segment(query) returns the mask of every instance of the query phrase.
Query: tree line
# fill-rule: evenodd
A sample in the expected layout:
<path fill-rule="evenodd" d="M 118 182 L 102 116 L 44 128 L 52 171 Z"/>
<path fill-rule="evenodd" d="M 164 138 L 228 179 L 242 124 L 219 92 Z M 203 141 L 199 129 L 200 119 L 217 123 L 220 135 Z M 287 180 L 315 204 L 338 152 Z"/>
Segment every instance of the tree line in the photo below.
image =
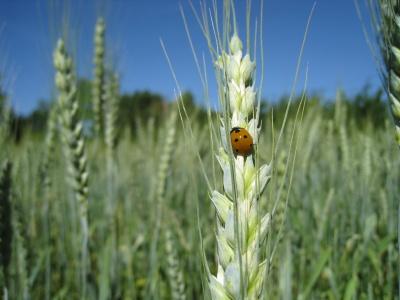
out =
<path fill-rule="evenodd" d="M 319 94 L 312 94 L 307 97 L 307 108 L 318 106 L 328 118 L 333 117 L 334 107 L 340 103 L 349 120 L 359 126 L 382 126 L 388 117 L 388 110 L 385 99 L 385 93 L 379 89 L 374 91 L 367 85 L 351 97 L 340 91 L 335 99 L 327 99 Z M 123 94 L 119 96 L 118 129 L 129 129 L 133 136 L 139 126 L 152 118 L 156 127 L 164 117 L 165 113 L 174 102 L 155 92 L 146 90 Z M 50 110 L 56 101 L 52 100 L 40 100 L 36 108 L 27 115 L 17 114 L 12 108 L 7 110 L 7 94 L 0 88 L 0 123 L 4 120 L 7 111 L 10 131 L 15 142 L 20 141 L 25 134 L 44 135 Z M 80 107 L 80 118 L 84 121 L 86 134 L 90 136 L 93 126 L 93 113 L 91 97 L 91 81 L 81 78 L 78 82 L 78 95 Z M 275 101 L 261 101 L 261 119 L 268 118 L 269 114 L 274 116 L 279 126 L 279 120 L 283 119 L 289 100 L 289 96 L 283 96 Z M 207 108 L 199 104 L 190 92 L 184 92 L 181 98 L 190 117 L 203 126 L 207 121 Z M 292 100 L 292 107 L 296 107 L 301 100 L 300 96 Z M 295 109 L 291 109 L 288 114 L 296 114 Z"/>

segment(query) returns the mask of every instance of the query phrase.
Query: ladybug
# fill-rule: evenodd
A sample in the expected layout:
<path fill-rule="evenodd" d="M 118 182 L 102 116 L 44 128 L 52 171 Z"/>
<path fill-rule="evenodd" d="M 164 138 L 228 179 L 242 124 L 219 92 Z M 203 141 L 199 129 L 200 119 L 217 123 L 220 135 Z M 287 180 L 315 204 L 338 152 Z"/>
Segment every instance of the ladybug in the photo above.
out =
<path fill-rule="evenodd" d="M 249 132 L 245 129 L 240 127 L 233 127 L 230 132 L 231 142 L 234 154 L 238 155 L 247 156 L 253 153 L 253 139 Z"/>

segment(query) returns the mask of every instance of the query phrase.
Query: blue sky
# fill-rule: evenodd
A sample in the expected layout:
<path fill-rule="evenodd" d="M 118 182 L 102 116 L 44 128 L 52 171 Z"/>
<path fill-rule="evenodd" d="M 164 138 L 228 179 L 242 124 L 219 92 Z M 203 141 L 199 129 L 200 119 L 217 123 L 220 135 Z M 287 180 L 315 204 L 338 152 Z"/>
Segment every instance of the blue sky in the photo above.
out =
<path fill-rule="evenodd" d="M 92 74 L 93 29 L 97 16 L 104 15 L 107 23 L 108 60 L 113 63 L 121 75 L 121 86 L 123 93 L 147 89 L 160 93 L 169 99 L 173 98 L 175 85 L 158 39 L 163 39 L 182 88 L 193 91 L 198 101 L 202 102 L 202 88 L 185 31 L 179 8 L 180 3 L 184 8 L 197 53 L 204 56 L 208 64 L 208 76 L 212 101 L 215 99 L 211 60 L 204 39 L 186 0 L 114 0 L 104 1 L 84 0 L 57 1 L 51 0 L 0 0 L 0 50 L 0 69 L 4 74 L 7 89 L 12 96 L 13 107 L 20 113 L 27 113 L 36 107 L 39 99 L 49 99 L 54 92 L 51 59 L 54 44 L 61 31 L 63 20 L 68 19 L 68 45 L 75 58 L 79 76 L 90 78 Z M 352 0 L 319 0 L 315 10 L 303 58 L 299 88 L 303 85 L 305 69 L 308 64 L 308 91 L 319 92 L 328 98 L 333 97 L 337 88 L 342 88 L 350 95 L 360 91 L 368 81 L 373 87 L 379 87 L 379 79 Z M 275 99 L 290 92 L 295 71 L 296 63 L 308 16 L 315 0 L 264 0 L 264 24 L 263 29 L 265 73 L 262 95 L 269 99 Z M 243 25 L 245 16 L 242 6 L 237 6 L 240 35 L 245 32 Z M 256 12 L 258 0 L 253 0 L 253 7 Z"/>

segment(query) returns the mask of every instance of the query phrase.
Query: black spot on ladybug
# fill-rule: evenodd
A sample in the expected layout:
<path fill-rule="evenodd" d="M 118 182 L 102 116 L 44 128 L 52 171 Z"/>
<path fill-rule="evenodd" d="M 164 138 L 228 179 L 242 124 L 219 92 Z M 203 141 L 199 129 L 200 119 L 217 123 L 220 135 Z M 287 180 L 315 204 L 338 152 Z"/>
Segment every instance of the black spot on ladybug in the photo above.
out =
<path fill-rule="evenodd" d="M 240 150 L 236 149 L 236 153 L 240 152 L 238 151 Z"/>
<path fill-rule="evenodd" d="M 244 135 L 244 138 L 247 138 L 247 135 Z"/>
<path fill-rule="evenodd" d="M 236 137 L 235 142 L 238 142 L 238 139 Z"/>

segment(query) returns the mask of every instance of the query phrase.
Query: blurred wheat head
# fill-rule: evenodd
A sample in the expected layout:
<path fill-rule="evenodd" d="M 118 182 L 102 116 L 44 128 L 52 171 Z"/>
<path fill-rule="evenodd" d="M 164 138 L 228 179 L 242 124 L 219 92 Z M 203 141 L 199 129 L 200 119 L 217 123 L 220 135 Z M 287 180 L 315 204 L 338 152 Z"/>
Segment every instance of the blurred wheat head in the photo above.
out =
<path fill-rule="evenodd" d="M 370 28 L 364 21 L 358 1 L 355 1 L 358 14 L 363 24 L 367 41 L 377 64 L 377 67 L 382 80 L 383 86 L 387 93 L 389 100 L 396 131 L 395 138 L 398 145 L 400 145 L 400 4 L 398 0 L 366 0 L 369 13 Z M 369 30 L 373 32 L 373 40 L 371 40 Z"/>
<path fill-rule="evenodd" d="M 88 212 L 88 192 L 89 194 L 87 162 L 85 151 L 85 145 L 82 122 L 78 118 L 78 113 L 79 107 L 76 94 L 76 87 L 72 59 L 68 54 L 63 40 L 59 39 L 54 54 L 54 66 L 56 70 L 55 83 L 59 92 L 58 98 L 60 110 L 61 138 L 63 142 L 63 146 L 68 174 L 67 179 L 73 191 L 75 199 L 77 203 L 81 228 L 81 292 L 82 296 L 86 294 L 86 279 L 88 267 L 88 243 L 89 235 Z"/>
<path fill-rule="evenodd" d="M 371 43 L 364 23 L 364 28 L 369 45 L 377 64 L 384 88 L 388 96 L 395 128 L 395 140 L 398 146 L 400 146 L 400 2 L 397 0 L 368 0 L 367 3 L 370 14 L 370 21 L 372 25 L 372 30 L 375 35 L 375 41 Z M 398 225 L 397 232 L 398 256 L 400 254 L 400 201 L 397 208 L 397 221 Z M 356 5 L 360 19 L 362 20 L 362 15 L 356 1 Z M 400 261 L 398 261 L 398 268 L 397 270 L 400 274 Z M 400 279 L 398 282 L 399 296 L 400 298 Z"/>

